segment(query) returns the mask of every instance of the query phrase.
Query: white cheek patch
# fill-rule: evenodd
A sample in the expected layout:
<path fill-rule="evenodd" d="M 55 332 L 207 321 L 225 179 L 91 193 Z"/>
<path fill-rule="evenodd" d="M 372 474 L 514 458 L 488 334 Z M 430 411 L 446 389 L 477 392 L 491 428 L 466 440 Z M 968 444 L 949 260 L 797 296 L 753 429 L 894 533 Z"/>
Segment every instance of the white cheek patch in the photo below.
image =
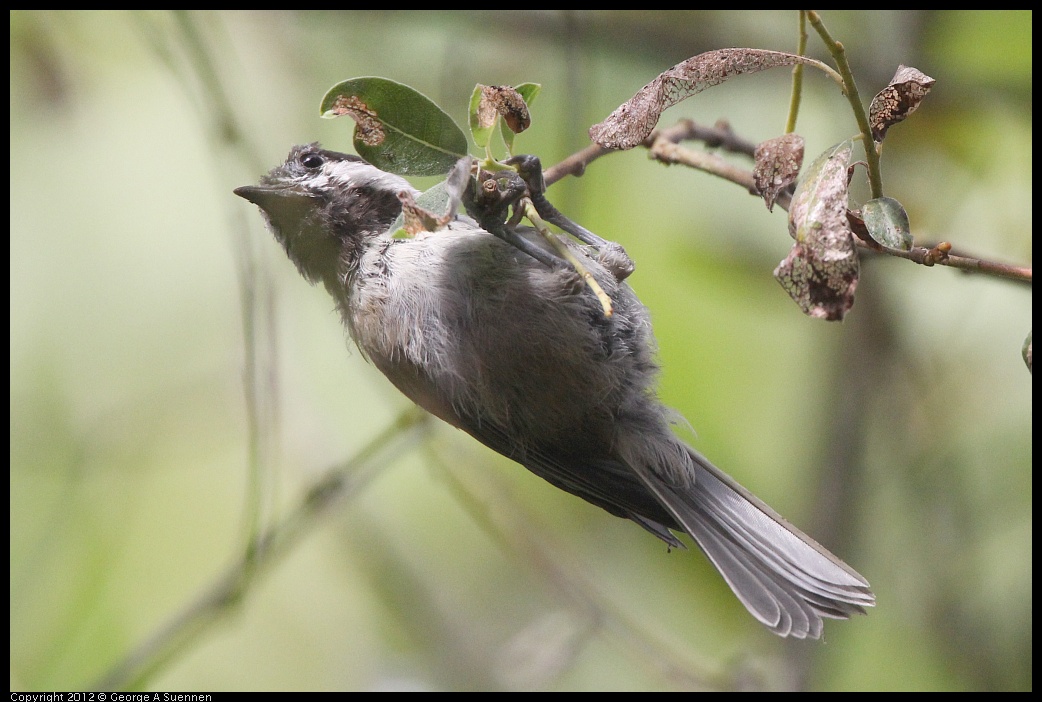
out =
<path fill-rule="evenodd" d="M 315 177 L 314 184 L 320 188 L 333 184 L 348 185 L 355 188 L 364 187 L 371 187 L 378 190 L 387 190 L 395 192 L 403 190 L 415 195 L 419 192 L 402 177 L 382 171 L 369 164 L 355 161 L 329 161 L 323 167 L 322 172 Z"/>

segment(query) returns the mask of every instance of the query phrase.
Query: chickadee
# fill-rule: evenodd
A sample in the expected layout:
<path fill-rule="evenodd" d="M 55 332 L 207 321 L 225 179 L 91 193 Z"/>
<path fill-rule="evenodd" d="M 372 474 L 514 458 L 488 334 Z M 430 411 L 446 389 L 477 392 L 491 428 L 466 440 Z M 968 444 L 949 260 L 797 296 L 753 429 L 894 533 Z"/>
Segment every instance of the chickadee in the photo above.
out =
<path fill-rule="evenodd" d="M 458 216 L 444 229 L 410 238 L 394 238 L 389 229 L 403 208 L 398 193 L 419 194 L 404 178 L 382 171 L 358 157 L 329 151 L 314 144 L 294 147 L 286 160 L 255 185 L 238 188 L 234 193 L 259 206 L 271 231 L 306 280 L 326 286 L 359 350 L 404 394 L 426 410 L 555 485 L 619 517 L 630 519 L 672 547 L 683 546 L 673 531 L 687 533 L 705 553 L 749 612 L 778 636 L 819 638 L 823 617 L 844 619 L 876 603 L 866 580 L 675 436 L 670 427 L 673 413 L 655 397 L 654 341 L 648 312 L 616 269 L 605 268 L 596 249 L 570 242 L 566 244 L 610 298 L 613 311 L 609 316 L 570 266 L 556 265 L 556 255 L 536 257 L 492 234 L 468 216 Z M 532 230 L 511 226 L 510 233 L 547 252 L 553 252 Z"/>

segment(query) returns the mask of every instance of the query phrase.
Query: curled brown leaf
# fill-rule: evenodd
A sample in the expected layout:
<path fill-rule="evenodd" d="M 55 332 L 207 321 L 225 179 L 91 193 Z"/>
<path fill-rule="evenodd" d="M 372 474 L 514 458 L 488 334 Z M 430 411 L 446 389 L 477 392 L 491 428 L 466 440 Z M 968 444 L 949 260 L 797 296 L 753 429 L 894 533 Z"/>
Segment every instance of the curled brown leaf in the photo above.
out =
<path fill-rule="evenodd" d="M 757 72 L 771 68 L 799 64 L 822 65 L 816 61 L 802 56 L 774 51 L 745 48 L 728 48 L 703 53 L 674 66 L 661 74 L 642 88 L 631 98 L 616 109 L 603 121 L 589 129 L 592 140 L 606 148 L 623 150 L 635 147 L 651 134 L 664 110 L 697 93 L 723 82 L 733 76 Z"/>
<path fill-rule="evenodd" d="M 935 80 L 913 67 L 900 65 L 890 83 L 874 97 L 871 103 L 869 120 L 873 138 L 877 143 L 883 140 L 888 129 L 895 124 L 905 119 L 914 112 L 930 90 Z"/>
<path fill-rule="evenodd" d="M 493 125 L 496 114 L 502 115 L 509 129 L 516 134 L 522 132 L 530 126 L 531 122 L 529 111 L 526 102 L 517 90 L 510 86 L 489 86 L 481 85 L 482 97 L 478 107 L 478 123 L 480 127 L 487 128 Z"/>

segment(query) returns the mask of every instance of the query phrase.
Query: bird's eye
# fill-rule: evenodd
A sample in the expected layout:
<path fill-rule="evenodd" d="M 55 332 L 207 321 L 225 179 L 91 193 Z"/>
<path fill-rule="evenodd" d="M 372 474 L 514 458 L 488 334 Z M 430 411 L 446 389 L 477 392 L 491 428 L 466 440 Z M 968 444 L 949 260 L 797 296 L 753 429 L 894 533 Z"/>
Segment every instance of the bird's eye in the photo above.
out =
<path fill-rule="evenodd" d="M 324 164 L 325 160 L 321 154 L 315 153 L 307 153 L 301 159 L 301 164 L 308 169 L 318 169 Z"/>

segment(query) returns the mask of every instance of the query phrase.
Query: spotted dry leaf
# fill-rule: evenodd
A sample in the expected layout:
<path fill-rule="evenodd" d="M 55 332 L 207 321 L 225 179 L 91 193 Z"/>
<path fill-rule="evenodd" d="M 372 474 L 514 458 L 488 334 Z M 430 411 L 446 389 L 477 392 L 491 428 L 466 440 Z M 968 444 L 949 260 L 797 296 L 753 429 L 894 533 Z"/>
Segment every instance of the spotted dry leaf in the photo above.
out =
<path fill-rule="evenodd" d="M 517 90 L 510 86 L 491 86 L 481 85 L 481 98 L 478 108 L 478 124 L 484 128 L 491 127 L 497 114 L 502 115 L 505 122 L 512 132 L 519 133 L 528 128 L 531 123 L 530 115 L 526 102 Z"/>
<path fill-rule="evenodd" d="M 695 94 L 737 75 L 752 73 L 781 66 L 818 63 L 805 57 L 781 52 L 744 48 L 731 48 L 707 52 L 691 58 L 663 72 L 610 114 L 604 121 L 591 127 L 589 131 L 591 138 L 603 147 L 622 150 L 635 147 L 651 134 L 664 110 Z"/>
<path fill-rule="evenodd" d="M 919 105 L 930 90 L 935 80 L 913 67 L 900 65 L 889 85 L 875 95 L 870 106 L 870 122 L 873 138 L 877 143 L 883 140 L 888 129 L 895 124 L 907 118 Z"/>
<path fill-rule="evenodd" d="M 788 256 L 778 266 L 774 272 L 776 279 L 808 316 L 829 320 L 841 320 L 852 305 L 858 279 L 859 265 L 852 233 L 847 218 L 847 167 L 852 151 L 852 144 L 849 140 L 823 153 L 807 170 L 797 187 L 789 211 L 789 231 L 796 241 Z"/>
<path fill-rule="evenodd" d="M 796 133 L 790 133 L 764 141 L 757 145 L 754 155 L 755 163 L 753 174 L 757 190 L 763 198 L 769 210 L 772 211 L 779 193 L 796 180 L 803 162 L 804 152 L 804 139 Z"/>

